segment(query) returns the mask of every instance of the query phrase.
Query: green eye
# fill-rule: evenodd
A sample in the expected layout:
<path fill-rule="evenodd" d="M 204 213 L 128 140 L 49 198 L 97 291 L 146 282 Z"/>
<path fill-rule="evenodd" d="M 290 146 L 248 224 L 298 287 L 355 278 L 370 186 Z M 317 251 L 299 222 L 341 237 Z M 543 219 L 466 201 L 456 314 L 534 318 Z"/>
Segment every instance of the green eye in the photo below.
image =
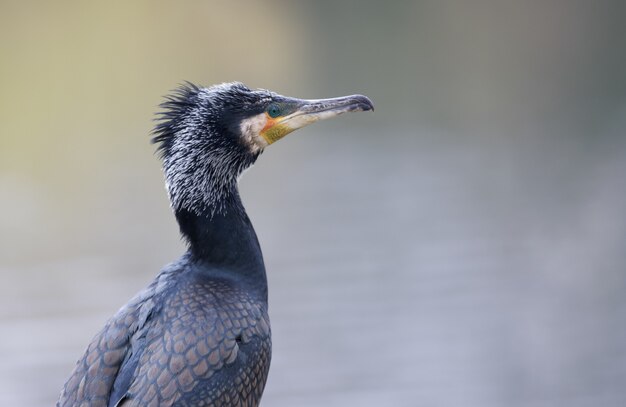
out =
<path fill-rule="evenodd" d="M 279 106 L 275 104 L 271 104 L 273 105 L 270 105 L 267 111 L 270 117 L 275 118 L 281 115 L 281 110 Z"/>

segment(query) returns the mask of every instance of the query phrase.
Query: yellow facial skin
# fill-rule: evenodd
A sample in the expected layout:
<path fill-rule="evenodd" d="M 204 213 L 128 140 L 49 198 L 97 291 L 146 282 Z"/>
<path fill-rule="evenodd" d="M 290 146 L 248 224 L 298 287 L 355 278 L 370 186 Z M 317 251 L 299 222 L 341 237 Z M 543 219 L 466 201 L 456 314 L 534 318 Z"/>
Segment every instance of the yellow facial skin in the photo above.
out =
<path fill-rule="evenodd" d="M 266 124 L 260 133 L 262 137 L 266 140 L 269 145 L 279 140 L 284 137 L 291 132 L 295 130 L 286 125 L 281 123 L 283 118 L 271 118 L 266 112 L 267 120 Z"/>

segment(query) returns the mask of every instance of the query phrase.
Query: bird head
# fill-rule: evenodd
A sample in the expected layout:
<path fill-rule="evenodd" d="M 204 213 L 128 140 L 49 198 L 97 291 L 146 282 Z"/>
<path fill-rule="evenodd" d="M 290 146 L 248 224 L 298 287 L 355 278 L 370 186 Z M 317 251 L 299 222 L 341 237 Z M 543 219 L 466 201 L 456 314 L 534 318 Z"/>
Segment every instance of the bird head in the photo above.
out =
<path fill-rule="evenodd" d="M 287 97 L 265 90 L 252 90 L 240 83 L 234 82 L 203 88 L 188 83 L 175 90 L 160 106 L 164 109 L 159 115 L 159 122 L 155 128 L 153 142 L 157 144 L 163 161 L 166 185 L 174 210 L 183 209 L 198 213 L 208 208 L 212 213 L 224 210 L 230 198 L 236 195 L 236 181 L 240 174 L 254 163 L 264 149 L 293 131 L 312 123 L 348 112 L 374 110 L 371 102 L 366 96 L 354 95 L 329 99 L 307 100 Z"/>

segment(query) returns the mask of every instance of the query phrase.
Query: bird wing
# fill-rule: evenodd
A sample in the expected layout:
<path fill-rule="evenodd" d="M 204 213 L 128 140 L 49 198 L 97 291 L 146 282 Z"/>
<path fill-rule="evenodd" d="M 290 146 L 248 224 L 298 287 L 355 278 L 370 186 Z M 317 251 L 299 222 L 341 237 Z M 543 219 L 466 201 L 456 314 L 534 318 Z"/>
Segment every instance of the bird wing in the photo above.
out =
<path fill-rule="evenodd" d="M 96 335 L 81 358 L 77 362 L 71 375 L 65 384 L 57 403 L 58 407 L 82 405 L 83 402 L 93 407 L 108 406 L 112 393 L 126 393 L 123 387 L 127 386 L 131 378 L 133 362 L 136 366 L 136 356 L 133 352 L 133 348 L 140 349 L 137 345 L 142 339 L 142 333 L 148 321 L 156 311 L 155 296 L 164 290 L 172 275 L 174 270 L 165 268 L 150 285 L 138 294 L 115 314 Z"/>
<path fill-rule="evenodd" d="M 109 407 L 159 405 L 171 405 L 178 402 L 194 405 L 204 400 L 215 400 L 218 405 L 230 405 L 238 402 L 253 405 L 260 399 L 267 375 L 271 350 L 269 321 L 266 308 L 255 300 L 240 295 L 230 283 L 222 281 L 200 283 L 162 273 L 152 284 L 121 309 L 94 338 L 66 384 L 58 404 L 59 407 L 82 405 Z M 234 362 L 246 360 L 245 366 Z"/>
<path fill-rule="evenodd" d="M 137 312 L 133 307 L 124 307 L 114 316 L 94 338 L 89 345 L 82 358 L 78 360 L 73 372 L 64 387 L 57 406 L 61 407 L 79 405 L 84 402 L 96 407 L 107 406 L 111 391 L 121 365 L 127 354 Z"/>
<path fill-rule="evenodd" d="M 178 282 L 175 290 L 171 290 L 163 301 L 162 309 L 150 319 L 143 334 L 136 335 L 138 345 L 130 347 L 137 350 L 123 366 L 120 375 L 126 375 L 125 369 L 132 373 L 127 383 L 124 378 L 126 392 L 120 396 L 119 406 L 184 405 L 196 405 L 209 400 L 217 405 L 256 405 L 261 396 L 267 375 L 271 350 L 269 338 L 269 323 L 265 309 L 254 301 L 238 294 L 230 283 L 223 281 L 200 282 L 187 280 Z M 110 407 L 115 401 L 112 397 Z"/>

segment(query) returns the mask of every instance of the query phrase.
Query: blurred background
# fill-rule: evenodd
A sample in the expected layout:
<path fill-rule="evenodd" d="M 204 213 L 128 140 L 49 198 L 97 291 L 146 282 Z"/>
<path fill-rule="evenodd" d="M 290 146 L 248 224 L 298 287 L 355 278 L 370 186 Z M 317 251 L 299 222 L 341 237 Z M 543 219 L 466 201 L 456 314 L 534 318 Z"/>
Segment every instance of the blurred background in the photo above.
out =
<path fill-rule="evenodd" d="M 76 359 L 105 320 L 184 250 L 164 189 L 160 165 L 148 140 L 154 115 L 163 95 L 186 79 L 204 85 L 235 80 L 295 97 L 317 98 L 364 92 L 376 105 L 375 113 L 350 115 L 297 132 L 268 149 L 241 181 L 242 195 L 261 241 L 268 271 L 274 348 L 272 366 L 263 401 L 264 406 L 626 406 L 626 16 L 624 1 L 364 1 L 222 1 L 42 2 L 2 0 L 0 10 L 0 405 L 52 406 Z"/>

